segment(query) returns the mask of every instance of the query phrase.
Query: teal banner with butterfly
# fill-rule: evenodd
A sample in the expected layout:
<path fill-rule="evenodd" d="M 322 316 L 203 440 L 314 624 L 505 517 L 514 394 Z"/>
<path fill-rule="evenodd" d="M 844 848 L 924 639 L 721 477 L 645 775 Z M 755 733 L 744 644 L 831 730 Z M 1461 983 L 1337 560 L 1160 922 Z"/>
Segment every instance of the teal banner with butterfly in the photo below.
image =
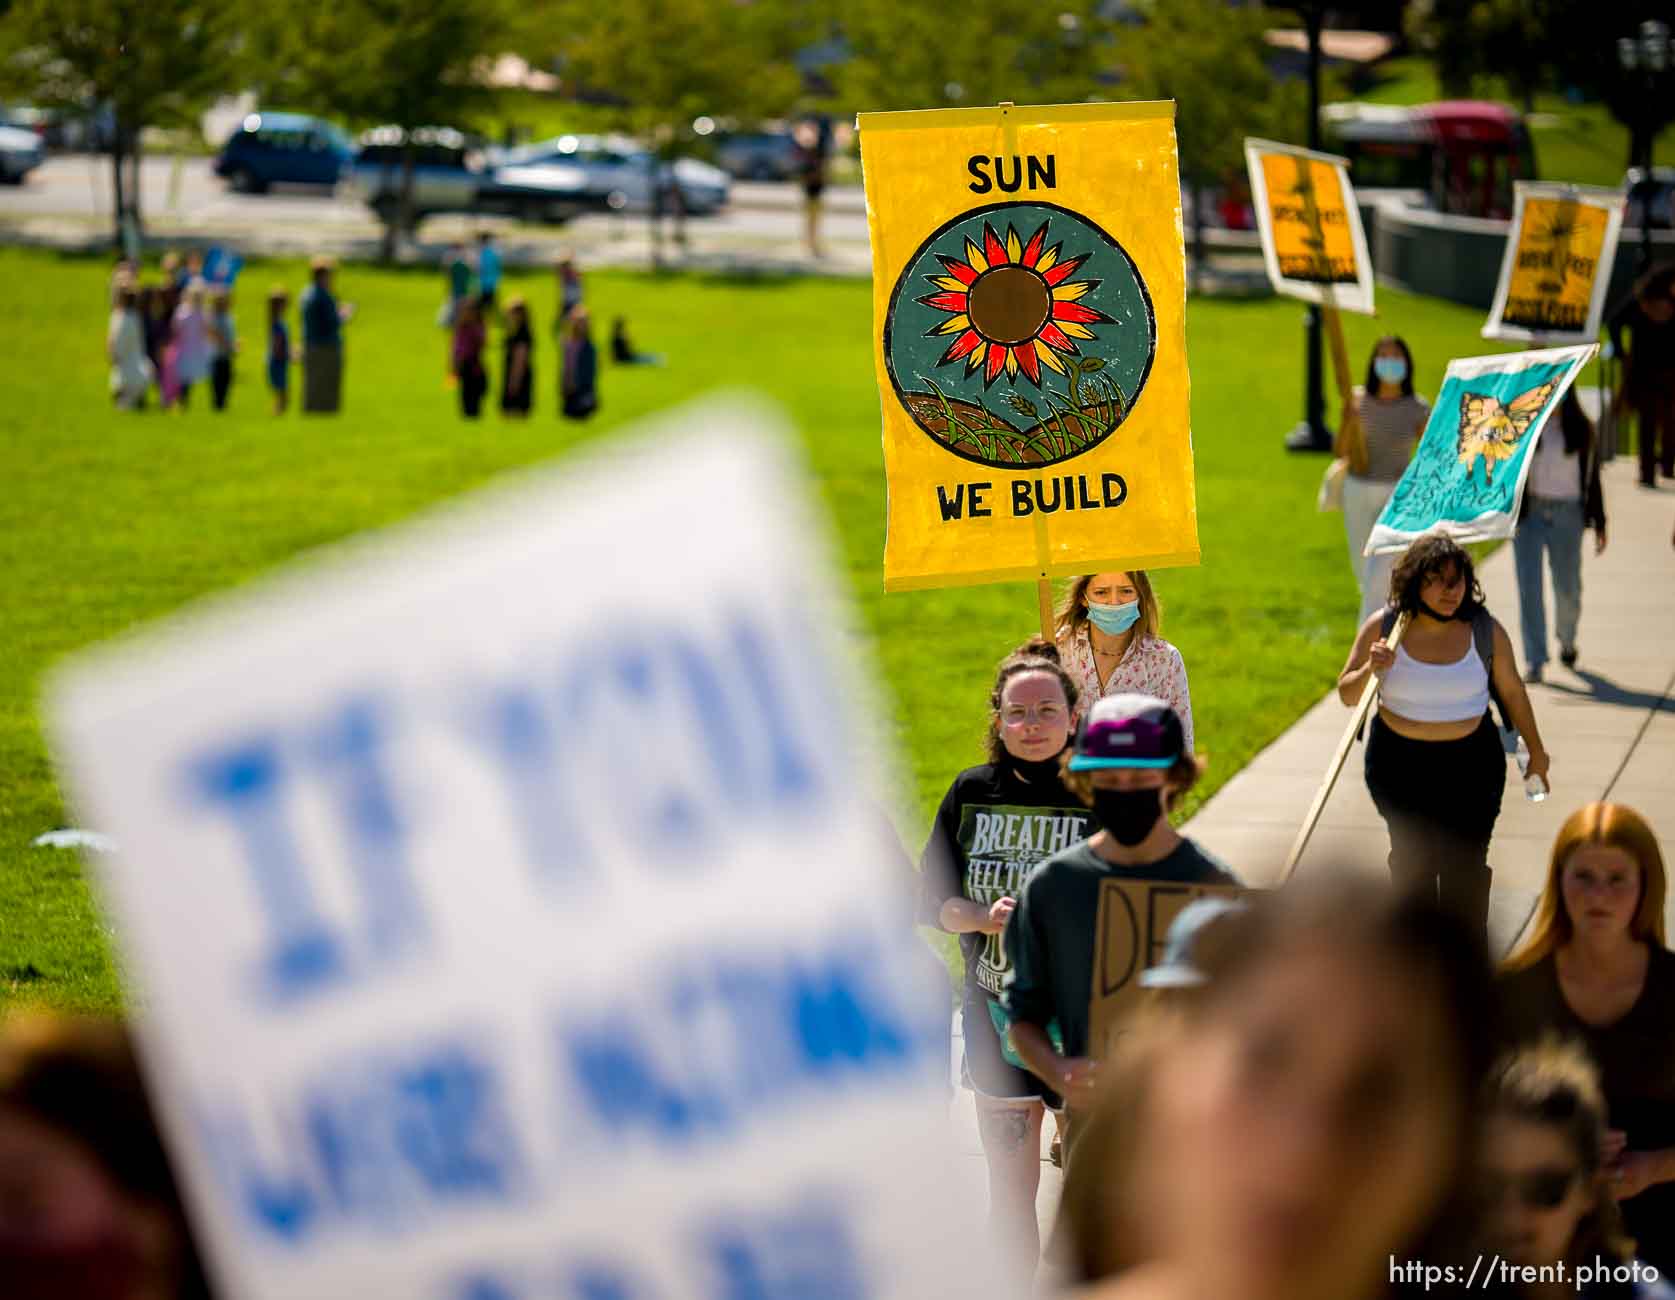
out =
<path fill-rule="evenodd" d="M 1452 360 L 1416 453 L 1371 532 L 1364 552 L 1369 555 L 1401 552 L 1421 534 L 1439 529 L 1462 543 L 1510 537 L 1515 529 L 1523 490 L 1538 435 L 1581 370 L 1597 351 L 1597 344 Z"/>

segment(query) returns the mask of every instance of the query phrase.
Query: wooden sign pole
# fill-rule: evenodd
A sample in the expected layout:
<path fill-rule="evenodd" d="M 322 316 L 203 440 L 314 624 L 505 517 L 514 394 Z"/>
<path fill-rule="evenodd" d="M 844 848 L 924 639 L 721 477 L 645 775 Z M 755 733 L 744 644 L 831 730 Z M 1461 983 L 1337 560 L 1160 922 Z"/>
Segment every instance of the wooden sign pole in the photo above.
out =
<path fill-rule="evenodd" d="M 1357 735 L 1376 703 L 1381 683 L 1381 677 L 1375 673 L 1371 677 L 1356 707 L 1285 863 L 1280 880 L 1281 885 L 1289 880 L 1308 843 Z M 1393 650 L 1398 646 L 1406 629 L 1408 616 L 1404 611 L 1397 618 L 1386 641 Z"/>
<path fill-rule="evenodd" d="M 1048 545 L 1046 520 L 1038 510 L 1034 516 L 1034 528 L 1036 561 L 1040 575 L 1036 581 L 1041 637 L 1049 643 L 1055 642 L 1055 621 L 1050 581 L 1046 575 Z M 1001 125 L 1003 140 L 1003 153 L 1014 156 L 1017 152 L 1017 125 L 1010 112 L 1015 105 L 1014 101 L 1001 101 L 996 105 L 1001 111 Z M 1040 473 L 1036 472 L 1034 479 L 1038 491 L 1040 482 Z"/>

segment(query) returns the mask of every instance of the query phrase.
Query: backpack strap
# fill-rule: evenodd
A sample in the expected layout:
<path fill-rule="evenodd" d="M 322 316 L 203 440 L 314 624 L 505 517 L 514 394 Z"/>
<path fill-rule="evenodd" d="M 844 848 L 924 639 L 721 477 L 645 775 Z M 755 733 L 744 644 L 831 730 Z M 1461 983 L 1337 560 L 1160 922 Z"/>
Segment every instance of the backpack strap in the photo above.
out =
<path fill-rule="evenodd" d="M 1471 625 L 1474 647 L 1488 674 L 1488 691 L 1499 719 L 1502 731 L 1509 732 L 1513 730 L 1508 720 L 1506 708 L 1495 684 L 1493 671 L 1494 651 L 1494 620 L 1485 607 L 1479 605 L 1472 614 Z"/>

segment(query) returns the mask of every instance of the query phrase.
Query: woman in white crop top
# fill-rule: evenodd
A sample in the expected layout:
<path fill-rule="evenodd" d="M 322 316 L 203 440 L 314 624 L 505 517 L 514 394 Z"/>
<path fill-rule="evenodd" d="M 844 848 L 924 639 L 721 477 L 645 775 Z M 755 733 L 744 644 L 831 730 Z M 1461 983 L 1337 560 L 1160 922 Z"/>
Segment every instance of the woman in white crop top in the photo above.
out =
<path fill-rule="evenodd" d="M 1529 749 L 1529 772 L 1547 778 L 1549 763 L 1508 635 L 1484 608 L 1469 554 L 1444 534 L 1430 533 L 1414 541 L 1392 571 L 1389 608 L 1364 622 L 1337 685 L 1344 704 L 1356 705 L 1374 672 L 1381 676 L 1379 707 L 1366 736 L 1366 774 L 1369 790 L 1390 831 L 1390 870 L 1397 886 L 1427 892 L 1480 928 L 1486 926 L 1491 877 L 1486 858 L 1506 781 L 1506 753 L 1489 709 L 1492 694 Z M 1410 617 L 1400 645 L 1394 650 L 1386 643 L 1386 621 L 1402 610 Z M 1479 640 L 1492 647 L 1490 662 L 1484 663 Z"/>

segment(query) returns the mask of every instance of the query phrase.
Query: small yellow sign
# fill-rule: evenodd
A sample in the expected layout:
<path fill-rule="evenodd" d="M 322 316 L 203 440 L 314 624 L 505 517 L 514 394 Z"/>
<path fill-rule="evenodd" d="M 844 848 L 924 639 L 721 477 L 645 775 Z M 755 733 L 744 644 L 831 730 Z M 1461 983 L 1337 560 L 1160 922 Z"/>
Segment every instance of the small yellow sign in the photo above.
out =
<path fill-rule="evenodd" d="M 1368 313 L 1372 312 L 1372 275 L 1360 214 L 1343 159 L 1253 138 L 1246 141 L 1246 156 L 1267 270 L 1276 292 L 1317 303 Z"/>
<path fill-rule="evenodd" d="M 1597 337 L 1620 227 L 1623 196 L 1613 191 L 1520 183 L 1496 298 L 1483 333 L 1485 337 L 1553 341 L 1591 341 Z"/>
<path fill-rule="evenodd" d="M 874 268 L 875 360 L 882 401 L 888 514 L 883 580 L 889 591 L 1195 563 L 1199 560 L 1184 326 L 1184 256 L 1172 102 L 862 114 L 859 123 Z"/>

